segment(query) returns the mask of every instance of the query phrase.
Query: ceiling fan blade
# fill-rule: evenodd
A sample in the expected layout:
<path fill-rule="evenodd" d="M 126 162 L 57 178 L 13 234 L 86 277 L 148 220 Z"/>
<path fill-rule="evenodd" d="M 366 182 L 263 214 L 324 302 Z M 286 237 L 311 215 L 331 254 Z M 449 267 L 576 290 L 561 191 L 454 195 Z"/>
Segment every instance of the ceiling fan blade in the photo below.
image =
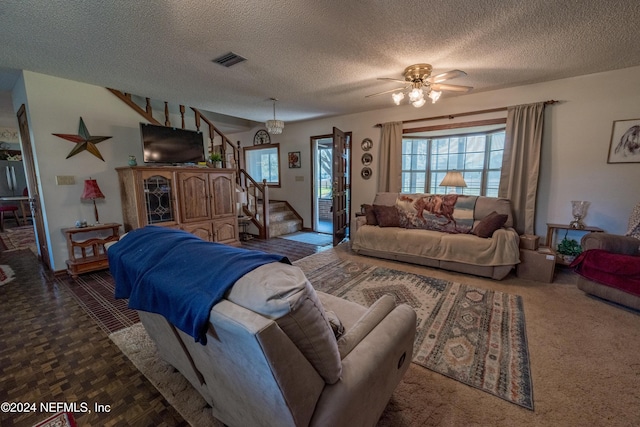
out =
<path fill-rule="evenodd" d="M 453 70 L 433 76 L 430 77 L 426 80 L 431 83 L 439 83 L 444 81 L 447 80 L 459 77 L 466 76 L 467 74 L 463 71 L 459 70 L 455 69 L 457 70 Z"/>
<path fill-rule="evenodd" d="M 430 86 L 432 90 L 439 91 L 445 91 L 462 92 L 466 92 L 472 89 L 473 89 L 473 87 L 467 86 L 453 85 L 445 84 L 431 84 Z"/>
<path fill-rule="evenodd" d="M 372 97 L 385 94 L 394 92 L 403 91 L 407 88 L 406 87 L 404 88 L 398 88 L 385 91 L 365 96 L 365 98 Z"/>
<path fill-rule="evenodd" d="M 393 78 L 378 78 L 378 80 L 392 81 L 395 82 L 406 84 L 407 82 L 406 80 L 402 80 Z"/>

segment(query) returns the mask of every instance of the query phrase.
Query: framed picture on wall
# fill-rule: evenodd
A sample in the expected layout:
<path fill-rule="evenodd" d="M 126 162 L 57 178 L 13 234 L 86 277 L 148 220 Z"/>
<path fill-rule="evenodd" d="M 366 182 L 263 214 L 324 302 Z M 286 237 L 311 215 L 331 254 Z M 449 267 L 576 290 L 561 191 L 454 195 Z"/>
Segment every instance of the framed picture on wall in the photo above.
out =
<path fill-rule="evenodd" d="M 640 119 L 632 119 L 628 120 L 619 120 L 613 122 L 611 138 L 607 163 L 635 163 L 640 162 Z"/>
<path fill-rule="evenodd" d="M 297 152 L 289 152 L 288 154 L 288 158 L 289 168 L 301 168 L 301 164 L 300 153 L 299 151 Z"/>

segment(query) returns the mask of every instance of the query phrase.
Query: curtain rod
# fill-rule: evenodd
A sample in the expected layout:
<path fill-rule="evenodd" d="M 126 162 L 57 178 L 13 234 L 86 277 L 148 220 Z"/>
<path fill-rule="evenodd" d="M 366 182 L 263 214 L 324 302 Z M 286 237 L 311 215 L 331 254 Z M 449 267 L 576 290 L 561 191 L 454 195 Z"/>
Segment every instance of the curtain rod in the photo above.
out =
<path fill-rule="evenodd" d="M 496 108 L 483 110 L 479 110 L 468 112 L 446 115 L 436 116 L 425 118 L 413 119 L 402 121 L 403 124 L 424 121 L 442 119 L 452 119 L 458 117 L 482 114 L 502 111 L 506 111 L 509 107 L 502 107 Z M 554 100 L 543 101 L 545 105 L 551 105 L 556 103 L 560 101 Z M 383 125 L 379 123 L 374 126 L 376 127 L 380 127 Z"/>

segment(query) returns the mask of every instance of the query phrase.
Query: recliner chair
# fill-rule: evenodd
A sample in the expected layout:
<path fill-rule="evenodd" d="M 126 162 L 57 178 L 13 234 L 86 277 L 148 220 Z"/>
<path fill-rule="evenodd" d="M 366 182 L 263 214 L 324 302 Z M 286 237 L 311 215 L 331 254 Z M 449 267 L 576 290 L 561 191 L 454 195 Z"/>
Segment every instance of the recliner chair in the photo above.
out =
<path fill-rule="evenodd" d="M 416 314 L 408 305 L 396 305 L 393 297 L 385 295 L 368 308 L 315 290 L 298 267 L 276 262 L 259 267 L 240 278 L 210 312 L 206 346 L 195 341 L 193 337 L 176 328 L 161 315 L 139 311 L 141 321 L 158 348 L 161 357 L 180 371 L 211 406 L 214 417 L 229 426 L 319 426 L 346 427 L 375 425 L 411 362 L 416 326 Z"/>

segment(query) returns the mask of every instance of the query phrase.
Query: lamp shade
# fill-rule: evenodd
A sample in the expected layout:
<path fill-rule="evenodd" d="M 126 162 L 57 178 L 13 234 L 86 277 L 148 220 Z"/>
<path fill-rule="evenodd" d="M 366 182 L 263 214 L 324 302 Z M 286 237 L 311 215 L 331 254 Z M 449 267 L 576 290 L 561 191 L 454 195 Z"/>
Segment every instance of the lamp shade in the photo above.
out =
<path fill-rule="evenodd" d="M 95 179 L 89 179 L 84 181 L 84 188 L 83 192 L 81 196 L 81 200 L 86 200 L 105 199 L 104 195 L 101 191 Z"/>
<path fill-rule="evenodd" d="M 448 187 L 468 187 L 461 173 L 457 171 L 448 171 L 439 186 Z"/>

